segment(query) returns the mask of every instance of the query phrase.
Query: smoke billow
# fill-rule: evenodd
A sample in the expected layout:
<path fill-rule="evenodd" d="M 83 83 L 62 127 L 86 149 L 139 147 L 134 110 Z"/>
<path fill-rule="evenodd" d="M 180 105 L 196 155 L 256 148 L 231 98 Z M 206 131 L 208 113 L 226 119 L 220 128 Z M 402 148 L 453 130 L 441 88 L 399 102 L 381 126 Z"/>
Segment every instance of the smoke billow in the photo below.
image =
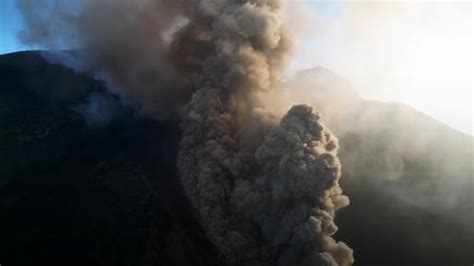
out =
<path fill-rule="evenodd" d="M 19 6 L 23 12 L 28 29 L 21 34 L 27 43 L 47 45 L 64 43 L 69 37 L 79 47 L 83 70 L 104 80 L 123 100 L 145 114 L 160 117 L 174 111 L 180 113 L 182 134 L 177 165 L 184 189 L 207 236 L 220 252 L 228 265 L 350 265 L 353 261 L 352 250 L 342 243 L 337 243 L 331 236 L 338 230 L 333 221 L 336 209 L 349 205 L 339 186 L 340 166 L 337 156 L 337 140 L 319 121 L 319 117 L 308 105 L 293 106 L 279 124 L 277 117 L 269 112 L 267 96 L 279 82 L 279 74 L 290 58 L 293 41 L 284 29 L 282 17 L 282 5 L 279 0 L 225 0 L 221 1 L 201 0 L 190 1 L 144 0 L 84 0 L 80 12 L 74 14 L 51 4 L 48 16 L 34 12 L 35 1 L 22 0 Z M 54 30 L 46 19 L 63 21 L 61 30 Z M 41 2 L 42 10 L 49 2 Z"/>
<path fill-rule="evenodd" d="M 293 106 L 279 125 L 268 132 L 263 143 L 256 153 L 256 161 L 259 170 L 255 177 L 244 179 L 239 179 L 233 192 L 232 203 L 236 205 L 239 210 L 258 224 L 265 240 L 264 248 L 276 259 L 270 265 L 347 265 L 353 263 L 352 252 L 344 243 L 337 243 L 330 237 L 338 230 L 333 219 L 336 210 L 349 204 L 348 198 L 343 195 L 338 183 L 340 176 L 340 165 L 336 152 L 338 147 L 336 138 L 319 122 L 320 114 L 314 114 L 311 107 L 304 105 Z"/>
<path fill-rule="evenodd" d="M 123 102 L 134 107 L 143 114 L 155 116 L 165 116 L 165 111 L 174 112 L 176 107 L 186 102 L 192 93 L 191 87 L 185 85 L 186 77 L 180 76 L 174 68 L 169 38 L 185 21 L 181 14 L 185 11 L 184 5 L 185 1 L 161 1 L 99 0 L 63 1 L 42 1 L 18 0 L 18 6 L 24 17 L 25 29 L 18 35 L 25 44 L 56 50 L 76 48 L 81 50 L 75 55 L 63 55 L 54 51 L 49 57 L 65 64 L 83 72 L 105 81 L 110 89 L 121 96 Z"/>

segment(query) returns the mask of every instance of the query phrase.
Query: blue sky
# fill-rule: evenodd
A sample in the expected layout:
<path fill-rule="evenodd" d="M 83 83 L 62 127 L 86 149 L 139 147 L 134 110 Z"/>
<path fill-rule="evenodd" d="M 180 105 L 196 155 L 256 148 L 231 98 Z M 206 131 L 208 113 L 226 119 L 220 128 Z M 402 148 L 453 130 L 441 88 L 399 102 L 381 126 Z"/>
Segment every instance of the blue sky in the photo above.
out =
<path fill-rule="evenodd" d="M 10 53 L 11 52 L 29 49 L 25 46 L 17 39 L 17 33 L 21 30 L 22 26 L 22 21 L 21 16 L 16 6 L 16 0 L 0 0 L 0 54 Z"/>

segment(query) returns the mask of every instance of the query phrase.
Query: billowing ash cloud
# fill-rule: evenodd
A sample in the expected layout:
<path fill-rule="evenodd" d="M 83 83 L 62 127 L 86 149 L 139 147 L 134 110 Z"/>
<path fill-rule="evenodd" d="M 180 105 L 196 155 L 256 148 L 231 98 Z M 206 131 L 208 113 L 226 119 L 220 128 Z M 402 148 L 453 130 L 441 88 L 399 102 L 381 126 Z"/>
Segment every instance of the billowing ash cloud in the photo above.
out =
<path fill-rule="evenodd" d="M 60 1 L 46 0 L 42 1 L 28 0 L 18 0 L 18 6 L 23 15 L 26 28 L 18 35 L 25 44 L 59 50 L 68 47 L 80 48 L 81 52 L 76 55 L 81 62 L 70 58 L 74 55 L 61 56 L 57 52 L 50 56 L 57 61 L 61 61 L 66 65 L 71 66 L 70 62 L 75 61 L 74 69 L 80 64 L 80 70 L 106 82 L 109 88 L 121 96 L 124 102 L 135 107 L 145 114 L 155 116 L 166 115 L 164 109 L 168 113 L 186 102 L 194 91 L 186 82 L 190 75 L 182 76 L 174 64 L 182 56 L 174 45 L 169 44 L 172 34 L 186 23 L 183 15 L 188 12 L 184 3 L 192 1 L 172 0 L 166 1 L 144 0 L 137 1 L 127 0 L 96 0 Z"/>
<path fill-rule="evenodd" d="M 263 238 L 265 251 L 270 253 L 273 265 L 348 265 L 353 263 L 352 251 L 343 243 L 337 243 L 330 237 L 338 230 L 333 219 L 336 210 L 349 204 L 348 198 L 343 195 L 338 183 L 341 173 L 341 167 L 336 153 L 338 147 L 336 138 L 320 122 L 319 114 L 314 114 L 311 107 L 304 105 L 293 106 L 279 125 L 268 132 L 263 143 L 256 153 L 256 161 L 258 168 L 258 175 L 244 179 L 238 179 L 232 195 L 232 203 L 236 206 L 238 211 L 243 213 L 259 226 Z"/>
<path fill-rule="evenodd" d="M 269 102 L 266 98 L 278 81 L 280 72 L 288 60 L 292 46 L 292 40 L 284 30 L 281 12 L 282 6 L 279 0 L 139 0 L 84 0 L 83 10 L 76 15 L 66 16 L 61 12 L 53 12 L 53 18 L 64 22 L 58 38 L 55 30 L 36 15 L 32 6 L 36 1 L 23 0 L 21 6 L 31 28 L 22 35 L 30 43 L 50 44 L 56 37 L 59 43 L 68 35 L 82 48 L 81 58 L 87 71 L 105 80 L 127 103 L 138 106 L 142 113 L 159 116 L 171 110 L 180 110 L 182 137 L 177 165 L 184 190 L 210 240 L 219 250 L 228 265 L 347 265 L 353 262 L 352 251 L 342 243 L 336 243 L 332 236 L 338 230 L 333 221 L 336 210 L 348 204 L 339 187 L 340 165 L 336 154 L 337 141 L 308 106 L 294 106 L 278 125 L 276 117 L 267 111 Z"/>

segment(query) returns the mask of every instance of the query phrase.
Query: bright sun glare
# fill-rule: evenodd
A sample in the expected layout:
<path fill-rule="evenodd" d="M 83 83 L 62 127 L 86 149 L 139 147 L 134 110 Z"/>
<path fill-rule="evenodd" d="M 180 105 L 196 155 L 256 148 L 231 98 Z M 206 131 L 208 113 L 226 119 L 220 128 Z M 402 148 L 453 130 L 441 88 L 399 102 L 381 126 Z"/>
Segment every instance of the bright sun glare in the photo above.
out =
<path fill-rule="evenodd" d="M 472 4 L 468 2 L 451 3 L 447 2 L 340 2 L 332 4 L 325 3 L 323 9 L 319 2 L 305 1 L 312 9 L 296 8 L 301 14 L 296 22 L 290 25 L 316 25 L 312 31 L 304 31 L 300 34 L 301 46 L 293 66 L 297 68 L 303 68 L 322 65 L 349 79 L 362 96 L 367 98 L 388 101 L 398 101 L 408 104 L 421 111 L 450 126 L 466 133 L 473 134 L 472 55 Z"/>

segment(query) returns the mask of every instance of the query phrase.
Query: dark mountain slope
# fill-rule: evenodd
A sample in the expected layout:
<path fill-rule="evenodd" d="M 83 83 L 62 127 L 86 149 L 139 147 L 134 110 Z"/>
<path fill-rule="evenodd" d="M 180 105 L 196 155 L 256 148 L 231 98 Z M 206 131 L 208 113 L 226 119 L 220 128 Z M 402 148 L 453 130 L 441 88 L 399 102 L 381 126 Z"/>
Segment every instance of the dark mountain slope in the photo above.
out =
<path fill-rule="evenodd" d="M 172 121 L 164 123 L 133 117 L 130 110 L 122 107 L 122 117 L 104 126 L 88 127 L 81 116 L 72 109 L 84 101 L 90 92 L 95 91 L 110 97 L 100 83 L 75 73 L 63 67 L 49 64 L 36 53 L 28 52 L 0 56 L 0 261 L 6 265 L 31 265 L 35 264 L 64 265 L 218 265 L 214 249 L 206 240 L 201 229 L 193 218 L 176 178 L 175 162 L 178 133 L 177 123 Z"/>

